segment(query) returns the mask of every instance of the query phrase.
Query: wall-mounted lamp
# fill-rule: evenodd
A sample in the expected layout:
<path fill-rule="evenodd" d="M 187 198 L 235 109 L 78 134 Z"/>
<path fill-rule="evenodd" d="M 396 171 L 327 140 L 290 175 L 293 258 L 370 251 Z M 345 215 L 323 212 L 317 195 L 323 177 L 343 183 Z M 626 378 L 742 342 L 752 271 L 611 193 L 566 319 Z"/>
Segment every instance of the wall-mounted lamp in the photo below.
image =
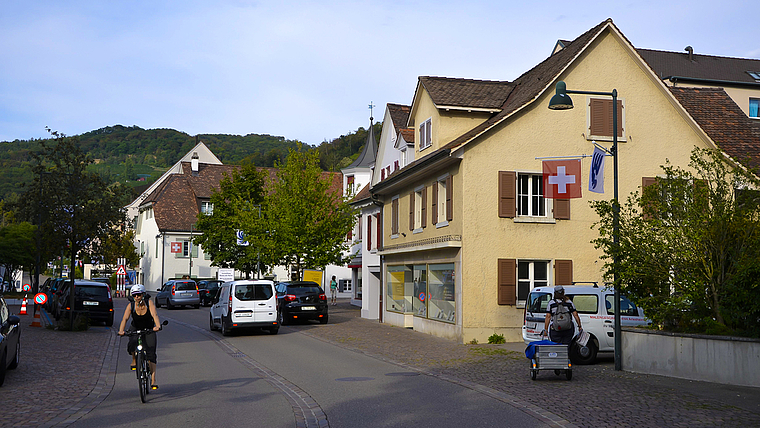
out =
<path fill-rule="evenodd" d="M 404 237 L 406 237 L 406 234 L 402 232 L 401 235 Z"/>

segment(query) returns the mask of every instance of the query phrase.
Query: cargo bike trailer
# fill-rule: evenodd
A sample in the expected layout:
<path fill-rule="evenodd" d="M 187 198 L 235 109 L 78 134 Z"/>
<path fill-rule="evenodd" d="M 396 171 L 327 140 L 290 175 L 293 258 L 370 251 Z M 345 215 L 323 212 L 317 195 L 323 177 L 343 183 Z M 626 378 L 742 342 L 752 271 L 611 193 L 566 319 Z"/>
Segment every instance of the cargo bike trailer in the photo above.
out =
<path fill-rule="evenodd" d="M 572 379 L 572 365 L 570 360 L 568 351 L 569 347 L 566 345 L 556 345 L 535 345 L 535 353 L 531 361 L 530 375 L 532 380 L 536 380 L 537 375 L 540 370 L 554 370 L 555 374 L 559 376 L 563 371 L 568 381 Z"/>

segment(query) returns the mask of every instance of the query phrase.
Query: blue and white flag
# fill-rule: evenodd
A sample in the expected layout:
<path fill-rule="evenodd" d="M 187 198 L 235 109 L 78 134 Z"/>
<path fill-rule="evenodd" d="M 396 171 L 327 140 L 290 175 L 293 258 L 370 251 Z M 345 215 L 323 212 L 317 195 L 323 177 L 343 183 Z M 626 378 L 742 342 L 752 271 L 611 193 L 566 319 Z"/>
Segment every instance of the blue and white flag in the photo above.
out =
<path fill-rule="evenodd" d="M 604 173 L 605 151 L 598 147 L 595 148 L 592 159 L 589 176 L 589 191 L 597 193 L 604 193 Z"/>
<path fill-rule="evenodd" d="M 242 230 L 237 230 L 236 233 L 237 245 L 242 246 L 248 246 L 249 244 L 247 240 L 245 239 L 244 234 Z"/>

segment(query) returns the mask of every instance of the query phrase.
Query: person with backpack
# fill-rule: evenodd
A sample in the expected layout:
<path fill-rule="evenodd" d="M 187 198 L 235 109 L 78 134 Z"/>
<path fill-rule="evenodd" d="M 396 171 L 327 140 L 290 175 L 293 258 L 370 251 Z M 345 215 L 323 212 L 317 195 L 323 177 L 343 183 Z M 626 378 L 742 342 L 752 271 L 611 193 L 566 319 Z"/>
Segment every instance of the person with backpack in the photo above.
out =
<path fill-rule="evenodd" d="M 572 301 L 565 295 L 565 291 L 563 286 L 559 285 L 554 288 L 554 298 L 549 302 L 545 319 L 545 328 L 541 336 L 545 336 L 548 331 L 549 339 L 553 342 L 561 344 L 570 344 L 575 334 L 575 328 L 571 318 L 575 317 L 579 330 L 582 332 L 581 321 L 574 305 Z"/>

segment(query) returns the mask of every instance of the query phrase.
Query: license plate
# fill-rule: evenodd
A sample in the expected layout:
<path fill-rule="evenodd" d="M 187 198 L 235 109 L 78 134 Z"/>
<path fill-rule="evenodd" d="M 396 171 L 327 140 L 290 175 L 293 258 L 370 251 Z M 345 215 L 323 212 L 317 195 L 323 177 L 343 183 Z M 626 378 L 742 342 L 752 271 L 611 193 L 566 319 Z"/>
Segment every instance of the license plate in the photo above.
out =
<path fill-rule="evenodd" d="M 302 310 L 307 311 L 315 311 L 316 309 L 316 307 L 314 306 L 304 306 L 303 305 Z"/>
<path fill-rule="evenodd" d="M 237 313 L 239 314 L 235 314 L 239 317 L 250 317 L 253 315 L 250 313 Z"/>
<path fill-rule="evenodd" d="M 92 301 L 84 301 L 83 304 L 87 306 L 97 306 L 98 304 L 98 302 Z"/>

